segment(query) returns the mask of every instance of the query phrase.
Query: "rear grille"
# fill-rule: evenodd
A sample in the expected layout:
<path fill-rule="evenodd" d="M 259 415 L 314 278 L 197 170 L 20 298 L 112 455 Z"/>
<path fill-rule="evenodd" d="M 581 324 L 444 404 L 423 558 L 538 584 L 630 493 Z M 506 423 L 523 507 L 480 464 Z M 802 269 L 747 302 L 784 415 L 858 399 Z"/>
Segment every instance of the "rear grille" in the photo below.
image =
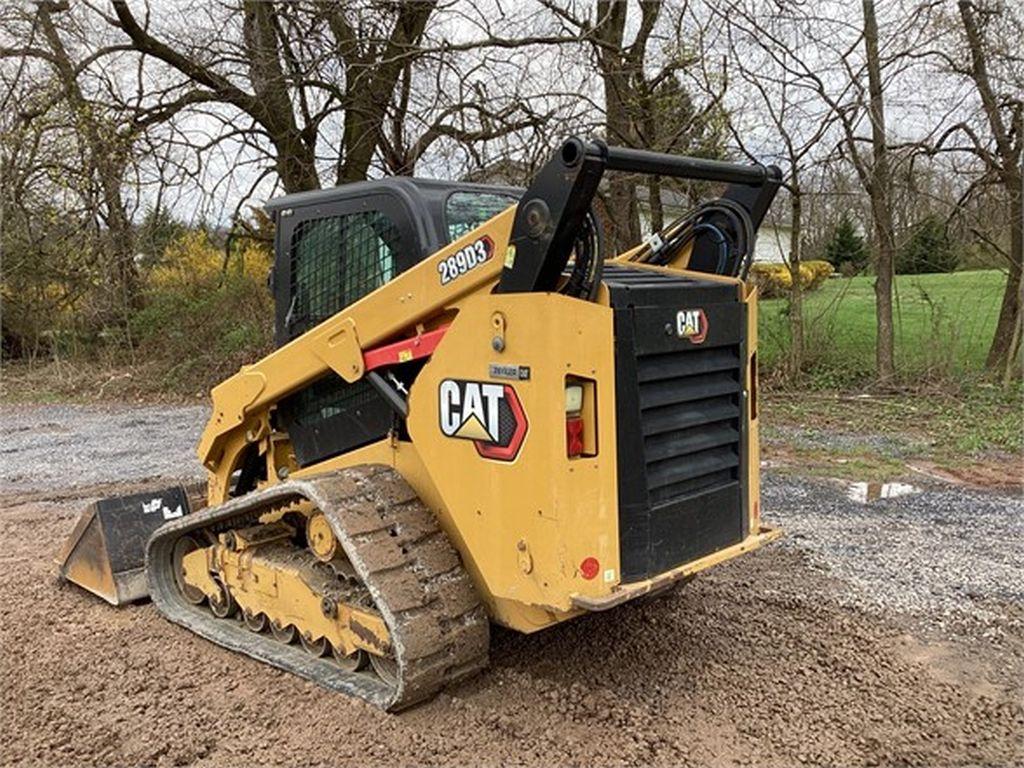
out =
<path fill-rule="evenodd" d="M 744 490 L 746 431 L 743 394 L 746 358 L 744 341 L 745 305 L 738 300 L 736 286 L 662 273 L 616 268 L 604 273 L 611 294 L 616 336 L 616 391 L 619 503 L 620 566 L 624 582 L 648 578 L 742 540 L 746 526 Z M 675 334 L 677 314 L 683 310 L 703 310 L 706 336 L 699 345 Z"/>
<path fill-rule="evenodd" d="M 674 501 L 688 495 L 736 481 L 739 466 L 740 440 L 740 357 L 738 345 L 725 347 L 642 356 L 636 360 L 647 488 L 653 505 Z"/>

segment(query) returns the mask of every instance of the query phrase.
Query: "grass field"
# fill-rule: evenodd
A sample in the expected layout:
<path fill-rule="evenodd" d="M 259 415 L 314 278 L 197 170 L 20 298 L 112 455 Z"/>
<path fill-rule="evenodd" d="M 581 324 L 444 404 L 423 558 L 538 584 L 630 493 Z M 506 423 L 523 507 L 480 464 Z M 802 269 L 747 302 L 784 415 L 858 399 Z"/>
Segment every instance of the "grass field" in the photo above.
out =
<path fill-rule="evenodd" d="M 898 371 L 905 382 L 924 377 L 953 377 L 981 370 L 994 331 L 1006 277 L 996 270 L 897 276 L 894 308 L 896 331 L 896 362 Z M 844 387 L 869 381 L 874 369 L 875 337 L 873 276 L 847 278 L 833 278 L 815 292 L 806 295 L 804 313 L 811 384 L 828 387 Z M 759 347 L 762 370 L 769 374 L 784 358 L 788 343 L 788 302 L 784 299 L 762 301 L 760 310 Z"/>

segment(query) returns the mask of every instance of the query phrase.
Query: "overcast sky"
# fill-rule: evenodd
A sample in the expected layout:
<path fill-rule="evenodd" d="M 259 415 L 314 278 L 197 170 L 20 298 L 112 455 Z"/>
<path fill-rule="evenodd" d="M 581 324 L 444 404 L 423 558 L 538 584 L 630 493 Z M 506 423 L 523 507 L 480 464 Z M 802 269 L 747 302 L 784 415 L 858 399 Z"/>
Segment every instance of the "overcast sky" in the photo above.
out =
<path fill-rule="evenodd" d="M 677 35 L 673 25 L 682 5 L 669 2 L 651 41 L 647 65 L 652 74 L 676 51 L 703 52 L 702 60 L 680 75 L 683 83 L 699 104 L 727 78 L 724 104 L 733 115 L 745 148 L 763 162 L 780 162 L 783 147 L 760 93 L 742 78 L 730 56 L 739 47 L 741 64 L 756 74 L 775 106 L 778 102 L 780 69 L 771 60 L 791 45 L 836 94 L 848 86 L 848 73 L 841 68 L 841 52 L 854 72 L 861 66 L 860 3 L 829 1 L 803 4 L 821 17 L 807 28 L 789 22 L 774 3 L 747 0 L 747 6 L 772 10 L 776 17 L 763 19 L 784 44 L 763 51 L 739 30 L 727 36 L 720 11 L 725 3 L 700 0 L 687 5 Z M 438 89 L 446 96 L 473 87 L 498 102 L 512 92 L 527 100 L 536 112 L 554 111 L 555 117 L 539 137 L 530 131 L 479 147 L 484 163 L 503 156 L 552 150 L 566 133 L 591 133 L 601 125 L 602 85 L 590 47 L 579 45 L 464 53 L 459 68 L 423 69 L 416 73 L 416 114 L 432 119 Z M 245 123 L 234 109 L 219 106 L 198 111 L 174 124 L 188 144 L 211 146 L 203 154 L 200 174 L 166 190 L 163 200 L 180 219 L 225 223 L 244 197 L 257 205 L 279 192 L 274 174 L 257 181 L 271 163 L 263 153 L 225 136 Z M 920 140 L 956 118 L 978 116 L 971 89 L 942 72 L 934 62 L 920 57 L 910 68 L 892 63 L 886 73 L 886 91 L 890 140 L 896 143 Z M 506 37 L 565 33 L 565 24 L 537 3 L 506 0 L 453 0 L 440 10 L 428 28 L 427 45 L 478 40 L 490 34 Z M 151 29 L 165 39 L 209 40 L 212 48 L 218 36 L 237 34 L 237 16 L 206 0 L 162 0 L 152 8 Z M 910 22 L 913 0 L 888 0 L 879 3 L 883 58 L 904 51 L 924 52 L 929 46 L 955 46 L 954 35 L 936 36 L 941 27 Z M 436 143 L 415 169 L 418 176 L 456 179 L 465 173 L 469 158 L 461 148 L 443 141 Z M 802 116 L 789 122 L 790 132 L 799 140 L 814 134 L 829 110 L 809 90 L 790 85 L 786 92 L 792 108 Z M 324 121 L 318 146 L 323 184 L 331 184 L 340 133 L 340 114 Z M 96 47 L 124 40 L 121 35 L 81 5 L 74 12 L 88 27 L 89 45 Z M 162 87 L 181 78 L 156 62 L 149 62 L 141 74 L 148 87 Z M 130 93 L 139 77 L 134 53 L 121 54 L 120 85 Z M 175 177 L 172 168 L 148 164 L 143 182 Z M 826 135 L 812 157 L 831 153 L 840 139 L 835 130 Z M 139 211 L 154 203 L 155 184 L 137 189 Z M 592 15 L 592 2 L 566 2 L 567 11 L 578 16 Z M 632 40 L 640 16 L 633 4 L 625 38 Z M 195 154 L 183 149 L 176 158 L 189 168 L 195 168 Z M 415 136 L 424 126 L 411 118 L 405 128 Z M 144 15 L 142 3 L 131 4 L 140 17 Z M 741 156 L 736 142 L 730 142 L 735 156 Z"/>

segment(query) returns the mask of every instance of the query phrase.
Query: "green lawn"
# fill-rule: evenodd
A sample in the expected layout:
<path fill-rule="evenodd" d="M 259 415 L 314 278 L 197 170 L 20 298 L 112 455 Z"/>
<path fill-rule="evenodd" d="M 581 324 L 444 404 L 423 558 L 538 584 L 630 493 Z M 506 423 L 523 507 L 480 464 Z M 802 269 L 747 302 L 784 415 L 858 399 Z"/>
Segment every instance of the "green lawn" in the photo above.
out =
<path fill-rule="evenodd" d="M 897 276 L 894 305 L 897 369 L 903 378 L 953 376 L 981 369 L 995 326 L 1006 278 L 999 270 L 986 270 L 942 274 Z M 832 279 L 816 291 L 806 295 L 804 308 L 809 368 L 813 382 L 825 386 L 843 386 L 869 380 L 874 368 L 875 330 L 873 276 Z M 760 302 L 759 351 L 762 370 L 769 374 L 782 360 L 789 343 L 788 324 L 788 303 L 784 298 Z"/>

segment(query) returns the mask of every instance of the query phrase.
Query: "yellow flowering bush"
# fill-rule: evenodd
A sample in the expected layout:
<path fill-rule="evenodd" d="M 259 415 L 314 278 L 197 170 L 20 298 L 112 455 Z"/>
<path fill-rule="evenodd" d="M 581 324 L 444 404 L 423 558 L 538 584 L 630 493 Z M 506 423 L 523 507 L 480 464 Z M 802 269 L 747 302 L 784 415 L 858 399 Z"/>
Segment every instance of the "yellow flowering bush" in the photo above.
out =
<path fill-rule="evenodd" d="M 170 241 L 158 262 L 145 276 L 146 304 L 132 317 L 131 330 L 140 348 L 147 357 L 161 362 L 164 389 L 183 392 L 203 391 L 227 375 L 235 372 L 241 364 L 257 360 L 272 348 L 274 307 L 267 285 L 267 276 L 271 263 L 270 251 L 252 241 L 242 241 L 232 247 L 226 265 L 224 249 L 216 246 L 204 231 L 189 231 Z"/>
<path fill-rule="evenodd" d="M 159 262 L 149 273 L 147 283 L 151 290 L 158 291 L 177 286 L 195 286 L 212 281 L 219 283 L 230 276 L 251 275 L 264 279 L 272 263 L 270 251 L 247 241 L 232 251 L 226 265 L 224 249 L 213 244 L 205 230 L 187 231 L 167 245 Z"/>
<path fill-rule="evenodd" d="M 792 287 L 792 275 L 789 267 L 781 263 L 756 263 L 751 266 L 747 279 L 757 287 L 761 296 L 765 298 L 775 298 L 785 295 Z M 811 291 L 820 287 L 834 271 L 828 262 L 816 260 L 801 263 L 798 271 L 801 287 L 806 291 Z"/>
<path fill-rule="evenodd" d="M 825 281 L 831 277 L 835 270 L 833 266 L 828 261 L 822 260 L 810 260 L 801 263 L 801 275 L 803 275 L 803 267 L 807 267 L 812 275 L 811 279 L 807 282 L 803 284 L 803 276 L 801 276 L 802 283 L 807 290 L 814 290 L 822 285 Z"/>

